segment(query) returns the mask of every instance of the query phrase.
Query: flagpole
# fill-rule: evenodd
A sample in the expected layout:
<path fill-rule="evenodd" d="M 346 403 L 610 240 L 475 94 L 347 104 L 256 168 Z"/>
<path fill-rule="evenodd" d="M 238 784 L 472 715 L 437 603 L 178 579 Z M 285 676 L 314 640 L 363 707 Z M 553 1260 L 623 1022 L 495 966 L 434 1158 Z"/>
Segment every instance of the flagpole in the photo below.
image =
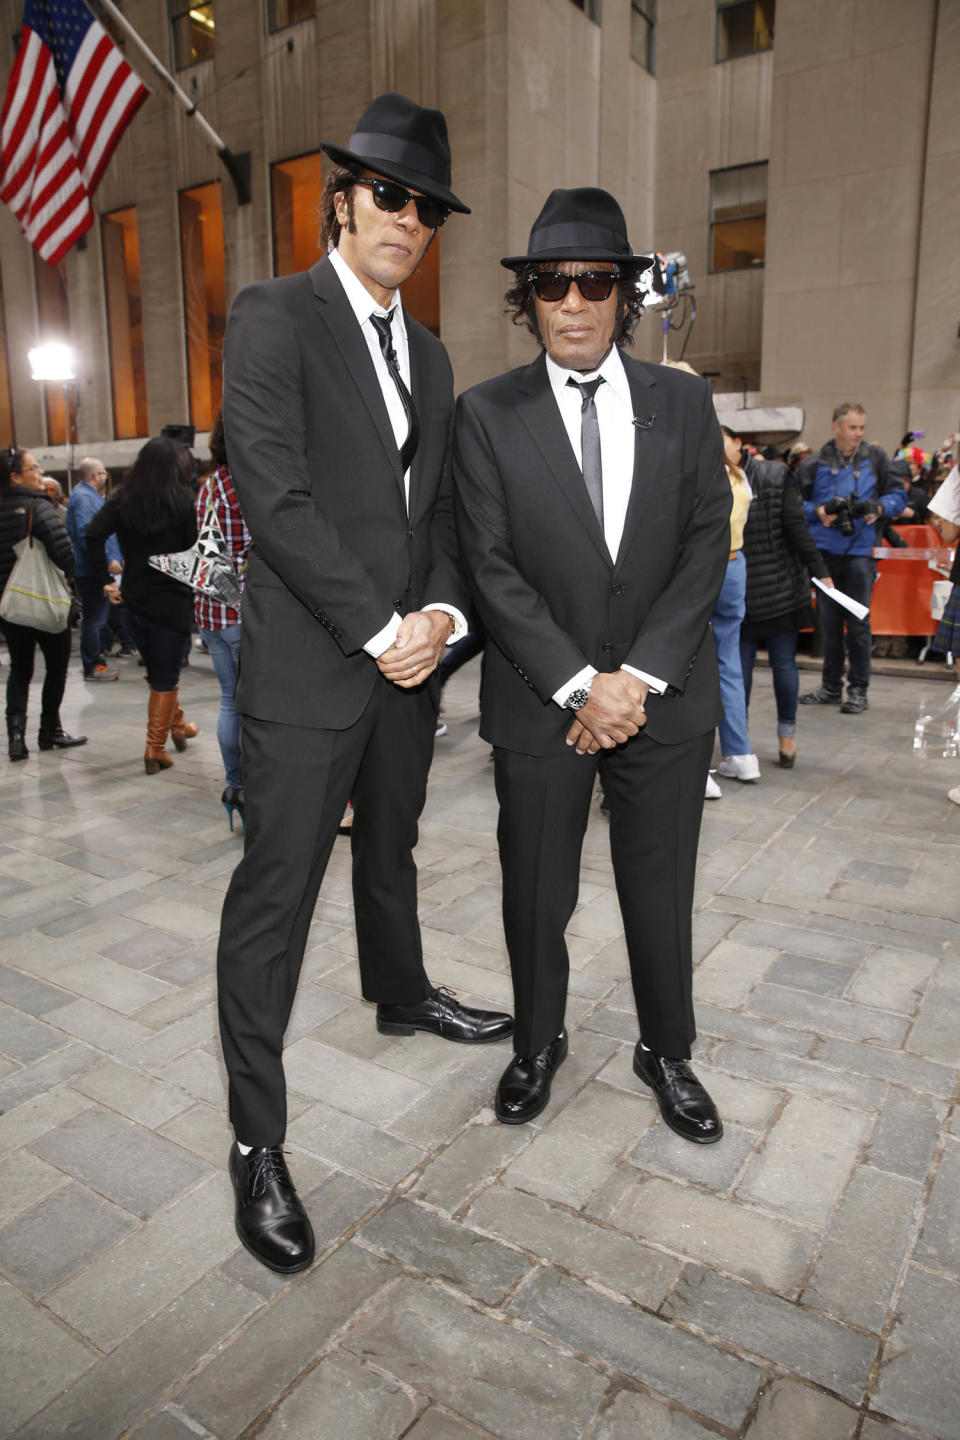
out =
<path fill-rule="evenodd" d="M 233 153 L 197 108 L 195 101 L 191 99 L 162 64 L 125 16 L 111 0 L 100 0 L 100 4 L 138 47 L 154 72 L 164 83 L 168 89 L 183 105 L 188 117 L 195 119 L 207 138 L 216 150 L 235 185 L 238 205 L 250 203 L 251 197 L 250 185 L 251 155 L 249 151 Z"/>

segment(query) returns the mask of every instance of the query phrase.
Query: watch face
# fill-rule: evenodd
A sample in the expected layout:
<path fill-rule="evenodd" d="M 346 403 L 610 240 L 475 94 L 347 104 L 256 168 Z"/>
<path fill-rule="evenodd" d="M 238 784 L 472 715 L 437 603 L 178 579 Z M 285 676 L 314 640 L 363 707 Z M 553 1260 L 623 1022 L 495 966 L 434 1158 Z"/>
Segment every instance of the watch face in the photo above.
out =
<path fill-rule="evenodd" d="M 578 710 L 586 704 L 589 698 L 589 691 L 584 688 L 580 688 L 570 693 L 566 702 L 566 708 Z"/>

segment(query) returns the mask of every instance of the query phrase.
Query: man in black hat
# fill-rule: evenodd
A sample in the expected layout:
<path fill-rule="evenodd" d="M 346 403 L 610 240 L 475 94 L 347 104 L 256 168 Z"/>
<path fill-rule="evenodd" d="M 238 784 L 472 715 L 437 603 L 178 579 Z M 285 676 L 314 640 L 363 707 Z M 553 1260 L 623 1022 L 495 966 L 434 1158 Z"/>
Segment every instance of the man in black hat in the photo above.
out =
<path fill-rule="evenodd" d="M 533 226 L 527 254 L 502 260 L 517 276 L 506 302 L 545 350 L 534 362 L 469 390 L 458 403 L 453 468 L 462 552 L 488 638 L 480 733 L 494 745 L 505 931 L 514 981 L 516 1053 L 496 1089 L 496 1117 L 508 1125 L 529 1121 L 546 1107 L 553 1075 L 568 1053 L 564 1018 L 569 965 L 564 932 L 578 899 L 580 856 L 597 770 L 609 803 L 612 856 L 640 1025 L 633 1070 L 653 1090 L 667 1125 L 696 1144 L 719 1141 L 723 1129 L 713 1102 L 686 1063 L 695 1034 L 691 993 L 691 917 L 699 824 L 720 701 L 715 649 L 707 627 L 728 563 L 731 496 L 709 386 L 694 375 L 620 356 L 642 308 L 635 281 L 651 260 L 632 254 L 621 209 L 612 196 L 599 189 L 554 190 Z"/>
<path fill-rule="evenodd" d="M 286 1113 L 282 1047 L 318 890 L 347 800 L 353 800 L 353 890 L 363 997 L 377 1004 L 377 1027 L 385 1034 L 408 1035 L 418 1028 L 469 1044 L 503 1039 L 513 1028 L 510 1016 L 466 1008 L 430 984 L 423 967 L 413 857 L 436 724 L 436 694 L 428 682 L 449 639 L 465 631 L 466 596 L 457 561 L 448 456 L 453 400 L 451 367 L 442 344 L 402 310 L 398 287 L 412 275 L 449 211 L 470 212 L 450 189 L 450 156 L 444 116 L 397 94 L 384 94 L 369 104 L 346 148 L 321 142 L 333 162 L 322 200 L 324 238 L 332 249 L 307 272 L 248 286 L 233 305 L 224 345 L 224 425 L 232 476 L 252 539 L 245 591 L 238 705 L 243 716 L 246 846 L 224 902 L 218 962 L 221 1033 L 236 1141 L 230 1153 L 238 1235 L 251 1253 L 280 1274 L 302 1270 L 315 1254 L 312 1230 L 283 1160 Z"/>

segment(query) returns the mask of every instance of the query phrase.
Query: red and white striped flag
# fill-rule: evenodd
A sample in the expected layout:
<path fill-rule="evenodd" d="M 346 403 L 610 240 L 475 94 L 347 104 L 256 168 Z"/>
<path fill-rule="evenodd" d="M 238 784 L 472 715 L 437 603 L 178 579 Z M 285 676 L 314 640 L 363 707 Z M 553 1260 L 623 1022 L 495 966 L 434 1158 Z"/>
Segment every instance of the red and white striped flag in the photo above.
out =
<path fill-rule="evenodd" d="M 25 234 L 45 261 L 55 265 L 93 222 L 91 198 L 120 137 L 149 93 L 83 0 L 26 0 L 20 44 L 8 86 L 0 127 L 0 198 L 16 213 Z"/>

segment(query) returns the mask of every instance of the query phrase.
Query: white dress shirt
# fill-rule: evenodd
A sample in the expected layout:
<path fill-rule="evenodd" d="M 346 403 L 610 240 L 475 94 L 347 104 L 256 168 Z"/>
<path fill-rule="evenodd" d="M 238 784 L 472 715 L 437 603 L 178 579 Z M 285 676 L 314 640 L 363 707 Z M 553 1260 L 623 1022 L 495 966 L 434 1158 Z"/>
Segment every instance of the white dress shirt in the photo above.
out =
<path fill-rule="evenodd" d="M 628 381 L 618 349 L 614 346 L 598 369 L 587 374 L 564 369 L 546 355 L 546 368 L 551 387 L 578 466 L 582 469 L 581 436 L 582 412 L 582 393 L 567 384 L 572 377 L 579 385 L 601 376 L 604 382 L 596 389 L 595 400 L 600 433 L 604 537 L 610 555 L 615 561 L 620 548 L 633 482 L 636 431 L 633 422 L 633 405 Z M 597 671 L 591 664 L 585 667 L 562 686 L 551 698 L 562 708 L 573 691 L 586 687 Z M 627 664 L 623 669 L 645 681 L 654 692 L 663 694 L 667 683 Z"/>
<path fill-rule="evenodd" d="M 383 397 L 398 449 L 402 449 L 409 430 L 407 415 L 382 351 L 378 332 L 370 321 L 371 314 L 384 318 L 393 311 L 391 327 L 393 346 L 401 376 L 412 395 L 412 384 L 408 338 L 399 291 L 394 292 L 388 308 L 381 307 L 336 250 L 331 250 L 328 257 L 342 285 L 368 347 Z M 374 658 L 379 658 L 394 642 L 400 623 L 401 616 L 394 612 L 387 624 L 364 644 L 363 649 Z M 449 615 L 455 624 L 447 645 L 467 633 L 467 623 L 463 614 L 454 606 L 438 602 L 425 606 L 425 610 L 440 610 Z M 409 467 L 404 475 L 404 495 L 409 513 Z"/>

